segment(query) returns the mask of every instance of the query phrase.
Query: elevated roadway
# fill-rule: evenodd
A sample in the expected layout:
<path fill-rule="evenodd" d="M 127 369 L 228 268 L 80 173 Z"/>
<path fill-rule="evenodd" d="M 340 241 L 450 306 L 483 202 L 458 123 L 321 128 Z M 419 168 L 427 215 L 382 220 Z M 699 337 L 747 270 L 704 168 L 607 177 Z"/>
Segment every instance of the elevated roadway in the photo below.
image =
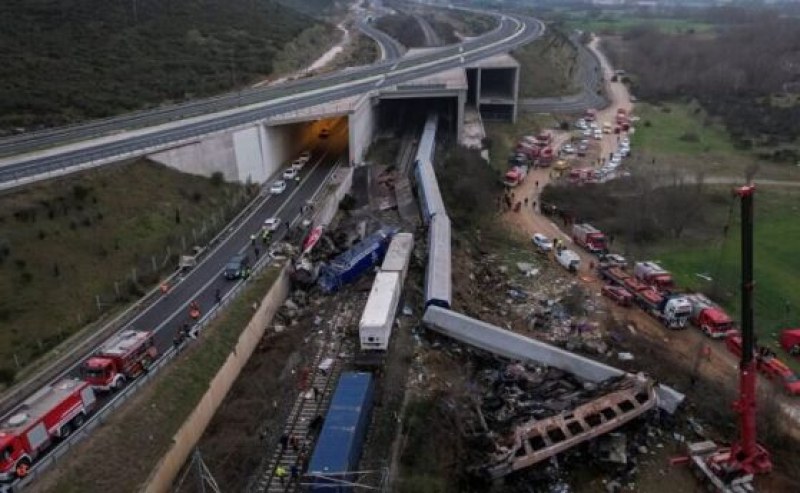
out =
<path fill-rule="evenodd" d="M 249 124 L 291 111 L 295 111 L 328 101 L 364 93 L 449 69 L 463 66 L 531 41 L 543 33 L 544 25 L 538 20 L 520 16 L 503 16 L 497 28 L 481 37 L 435 51 L 393 61 L 389 60 L 351 71 L 272 87 L 252 89 L 215 98 L 59 129 L 0 140 L 0 155 L 14 155 L 0 161 L 0 184 L 6 184 L 55 172 L 65 172 L 92 163 L 97 164 L 147 154 L 209 135 Z"/>
<path fill-rule="evenodd" d="M 357 23 L 357 27 L 359 31 L 371 38 L 377 43 L 381 51 L 381 60 L 386 60 L 393 61 L 398 59 L 403 56 L 405 49 L 401 43 L 383 31 L 376 28 L 366 19 L 360 19 Z"/>
<path fill-rule="evenodd" d="M 313 150 L 311 159 L 301 172 L 299 182 L 287 181 L 287 189 L 280 195 L 263 194 L 251 212 L 235 224 L 231 225 L 225 237 L 178 283 L 167 294 L 160 297 L 118 330 L 134 329 L 155 331 L 155 345 L 160 354 L 167 352 L 173 343 L 175 335 L 184 325 L 193 323 L 189 316 L 189 303 L 197 300 L 204 315 L 216 304 L 217 289 L 223 298 L 238 287 L 243 281 L 228 281 L 223 278 L 222 271 L 228 260 L 236 254 L 243 253 L 249 255 L 251 266 L 255 261 L 255 251 L 249 236 L 259 230 L 267 218 L 280 217 L 282 225 L 273 235 L 271 244 L 282 239 L 287 233 L 287 225 L 298 219 L 302 207 L 320 191 L 331 175 L 344 160 L 347 143 L 347 128 L 343 121 L 332 132 L 328 139 L 321 140 Z M 80 377 L 80 364 L 90 355 L 88 353 L 60 371 L 53 380 L 66 376 Z M 111 404 L 114 394 L 98 394 L 100 408 L 92 415 L 97 416 L 105 407 Z M 26 485 L 50 463 L 41 459 L 34 464 L 32 476 L 23 481 Z M 267 254 L 268 247 L 259 237 L 256 243 L 262 256 Z M 14 407 L 6 407 L 1 423 L 15 413 Z M 37 389 L 26 389 L 27 393 L 20 392 L 18 402 Z M 9 491 L 19 491 L 23 485 L 14 483 Z M 48 454 L 57 449 L 49 449 Z M 6 491 L 0 485 L 0 491 Z"/>

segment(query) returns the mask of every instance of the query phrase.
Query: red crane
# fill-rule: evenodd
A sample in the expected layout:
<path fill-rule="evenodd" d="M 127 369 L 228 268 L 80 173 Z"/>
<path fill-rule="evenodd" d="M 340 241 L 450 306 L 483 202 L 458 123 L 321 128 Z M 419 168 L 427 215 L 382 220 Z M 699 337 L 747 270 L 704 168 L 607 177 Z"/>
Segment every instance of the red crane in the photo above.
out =
<path fill-rule="evenodd" d="M 741 201 L 741 261 L 742 265 L 741 306 L 741 327 L 742 349 L 739 370 L 739 396 L 732 406 L 739 415 L 739 438 L 728 448 L 721 448 L 712 442 L 704 442 L 690 445 L 690 453 L 692 460 L 706 475 L 711 482 L 721 491 L 729 491 L 728 486 L 750 481 L 753 475 L 767 473 L 773 470 L 769 452 L 757 442 L 756 421 L 756 400 L 757 364 L 754 353 L 755 345 L 753 302 L 754 281 L 753 276 L 753 205 L 755 188 L 752 184 L 735 189 L 735 193 Z"/>
<path fill-rule="evenodd" d="M 731 446 L 729 465 L 747 474 L 760 474 L 770 472 L 772 468 L 769 452 L 756 441 L 756 392 L 757 372 L 755 356 L 755 344 L 753 302 L 754 281 L 753 276 L 753 259 L 754 185 L 749 185 L 737 189 L 736 193 L 741 201 L 741 254 L 742 258 L 741 317 L 742 352 L 739 370 L 739 397 L 734 403 L 734 408 L 739 414 L 739 440 Z"/>

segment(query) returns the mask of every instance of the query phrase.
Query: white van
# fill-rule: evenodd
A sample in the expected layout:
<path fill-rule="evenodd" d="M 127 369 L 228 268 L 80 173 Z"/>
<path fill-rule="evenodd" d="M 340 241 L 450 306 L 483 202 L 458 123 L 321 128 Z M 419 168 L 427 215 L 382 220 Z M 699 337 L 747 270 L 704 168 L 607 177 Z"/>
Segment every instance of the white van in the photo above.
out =
<path fill-rule="evenodd" d="M 556 258 L 559 264 L 560 264 L 566 269 L 571 272 L 577 272 L 580 265 L 580 258 L 578 254 L 571 250 L 567 249 L 563 249 L 556 253 Z"/>

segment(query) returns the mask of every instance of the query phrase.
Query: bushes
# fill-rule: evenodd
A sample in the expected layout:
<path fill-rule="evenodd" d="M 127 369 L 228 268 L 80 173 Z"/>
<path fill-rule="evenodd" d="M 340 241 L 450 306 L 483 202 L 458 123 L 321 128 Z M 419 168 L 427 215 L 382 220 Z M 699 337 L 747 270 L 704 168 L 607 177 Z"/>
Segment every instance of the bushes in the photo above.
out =
<path fill-rule="evenodd" d="M 172 101 L 214 94 L 273 72 L 273 60 L 287 42 L 315 23 L 311 18 L 274 2 L 243 0 L 189 0 L 118 2 L 99 0 L 6 0 L 2 7 L 3 28 L 0 32 L 0 43 L 10 55 L 0 67 L 0 132 L 10 133 L 19 127 L 29 130 L 107 116 Z"/>

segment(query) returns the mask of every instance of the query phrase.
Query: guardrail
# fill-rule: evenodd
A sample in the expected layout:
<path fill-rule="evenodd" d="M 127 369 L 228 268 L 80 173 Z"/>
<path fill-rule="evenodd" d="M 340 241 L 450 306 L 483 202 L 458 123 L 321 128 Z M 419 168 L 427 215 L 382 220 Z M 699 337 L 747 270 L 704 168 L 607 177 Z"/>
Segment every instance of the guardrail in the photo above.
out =
<path fill-rule="evenodd" d="M 65 372 L 69 371 L 70 367 L 89 356 L 99 342 L 107 338 L 113 333 L 128 323 L 161 296 L 160 288 L 156 286 L 133 304 L 104 325 L 101 329 L 78 342 L 27 379 L 19 383 L 7 391 L 0 400 L 0 415 L 3 415 L 46 383 L 57 378 Z M 231 231 L 233 225 L 239 223 L 243 217 L 259 206 L 266 199 L 259 193 L 210 240 L 200 254 L 198 259 L 201 263 Z M 182 279 L 183 272 L 179 269 L 167 277 L 166 282 L 173 286 Z M 29 390 L 33 386 L 33 391 Z"/>
<path fill-rule="evenodd" d="M 40 476 L 50 467 L 57 464 L 59 460 L 92 432 L 98 426 L 104 423 L 112 413 L 122 405 L 146 383 L 153 379 L 155 375 L 175 357 L 188 342 L 184 339 L 178 347 L 170 346 L 145 374 L 134 380 L 117 393 L 114 397 L 88 419 L 86 423 L 56 447 L 48 451 L 45 457 L 33 465 L 28 476 L 17 482 L 0 490 L 4 492 L 13 493 L 20 491 Z M 251 279 L 273 263 L 275 258 L 268 254 L 263 256 L 254 264 L 251 276 L 247 279 L 240 281 L 215 305 L 198 320 L 197 325 L 201 333 L 220 313 L 223 309 L 231 303 L 248 284 Z M 331 174 L 338 170 L 342 163 L 341 159 L 334 166 Z M 310 199 L 315 199 L 323 187 L 319 186 Z M 286 236 L 285 231 L 277 242 Z"/>

